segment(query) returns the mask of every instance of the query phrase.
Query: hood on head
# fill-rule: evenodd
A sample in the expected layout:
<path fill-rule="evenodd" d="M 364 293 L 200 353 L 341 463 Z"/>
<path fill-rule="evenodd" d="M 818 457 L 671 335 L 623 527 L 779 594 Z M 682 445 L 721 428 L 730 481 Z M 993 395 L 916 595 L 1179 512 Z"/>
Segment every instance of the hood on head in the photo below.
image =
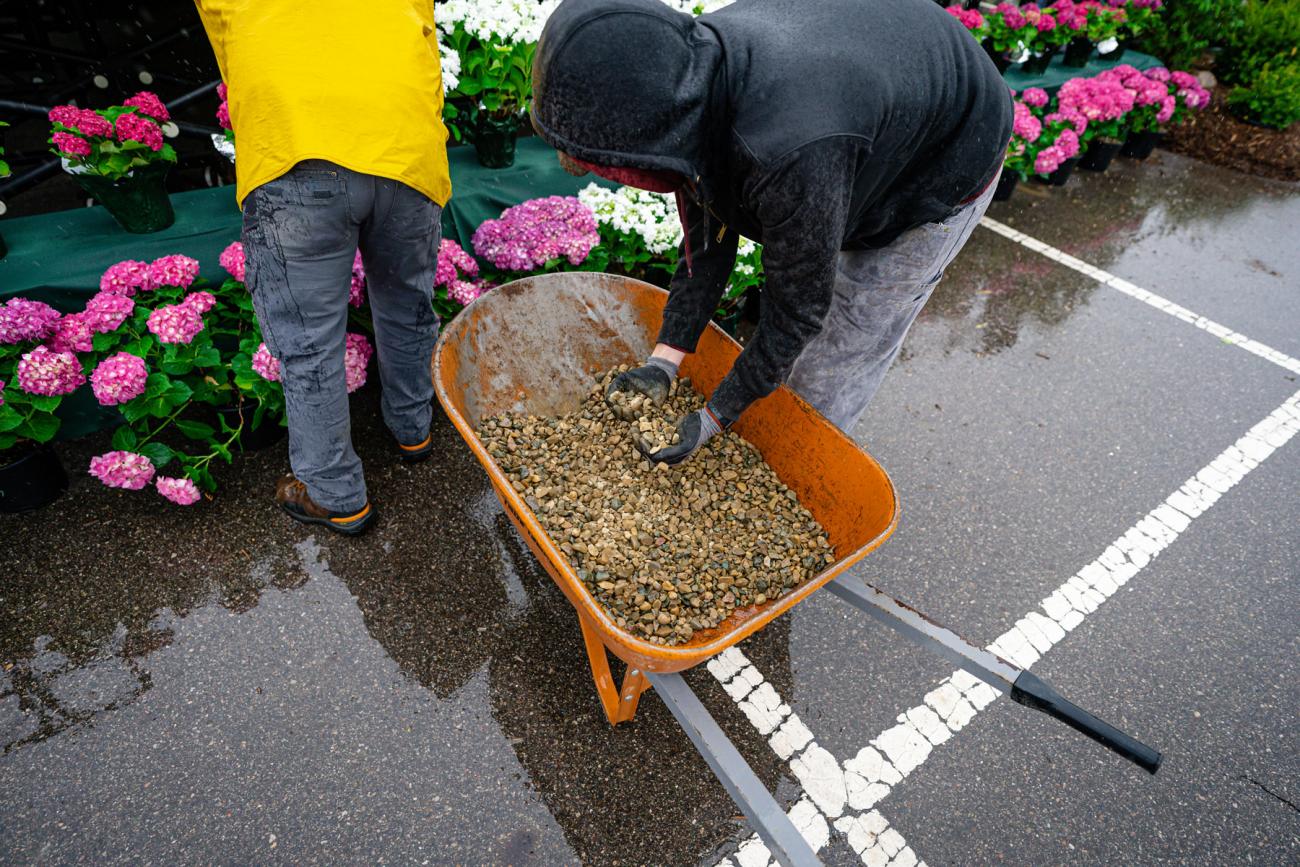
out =
<path fill-rule="evenodd" d="M 720 46 L 707 27 L 657 0 L 564 0 L 546 22 L 534 59 L 532 121 L 537 133 L 554 148 L 591 165 L 676 173 L 696 184 L 696 193 L 707 200 L 708 155 L 713 128 L 713 85 L 721 55 Z"/>

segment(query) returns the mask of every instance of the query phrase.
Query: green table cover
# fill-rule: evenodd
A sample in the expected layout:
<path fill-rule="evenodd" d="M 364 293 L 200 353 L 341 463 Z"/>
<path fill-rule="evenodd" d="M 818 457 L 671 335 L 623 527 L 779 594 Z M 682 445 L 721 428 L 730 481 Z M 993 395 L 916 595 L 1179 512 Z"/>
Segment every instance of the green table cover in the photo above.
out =
<path fill-rule="evenodd" d="M 19 295 L 51 304 L 66 312 L 80 309 L 89 295 L 98 290 L 99 277 L 111 264 L 124 259 L 149 260 L 176 252 L 199 259 L 202 275 L 215 283 L 226 277 L 217 260 L 220 252 L 240 235 L 241 216 L 234 199 L 234 187 L 227 186 L 173 194 L 176 223 L 164 231 L 138 236 L 123 231 L 101 206 L 0 221 L 0 231 L 9 247 L 8 256 L 0 261 L 0 300 Z M 550 195 L 572 195 L 592 181 L 612 186 L 592 176 L 573 178 L 559 167 L 554 150 L 534 136 L 519 140 L 515 166 L 497 170 L 480 167 L 472 148 L 460 147 L 448 150 L 454 194 L 443 214 L 443 235 L 467 246 L 476 226 L 511 206 L 531 198 Z"/>
<path fill-rule="evenodd" d="M 1042 74 L 1030 75 L 1022 72 L 1020 66 L 1014 66 L 1003 73 L 1003 77 L 1009 86 L 1017 91 L 1032 87 L 1040 87 L 1052 94 L 1067 80 L 1078 77 L 1090 77 L 1121 64 L 1128 64 L 1140 70 L 1144 70 L 1163 65 L 1160 59 L 1128 48 L 1119 60 L 1103 61 L 1094 53 L 1085 67 L 1068 67 L 1063 64 L 1064 51 L 1058 51 L 1048 68 Z"/>

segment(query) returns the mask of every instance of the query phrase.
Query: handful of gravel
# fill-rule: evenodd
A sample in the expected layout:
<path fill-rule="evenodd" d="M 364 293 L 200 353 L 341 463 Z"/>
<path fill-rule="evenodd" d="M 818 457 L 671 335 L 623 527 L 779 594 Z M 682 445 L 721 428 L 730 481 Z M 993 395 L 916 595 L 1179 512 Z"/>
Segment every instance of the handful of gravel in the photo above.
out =
<path fill-rule="evenodd" d="M 660 645 L 680 644 L 722 623 L 732 613 L 782 596 L 835 560 L 826 533 L 748 442 L 729 430 L 715 437 L 691 459 L 675 467 L 648 462 L 636 445 L 639 440 L 651 453 L 673 442 L 677 420 L 705 404 L 686 378 L 675 381 L 663 406 L 616 392 L 617 412 L 604 401 L 609 381 L 629 368 L 625 365 L 601 375 L 577 411 L 552 419 L 508 412 L 482 421 L 476 433 L 598 602 L 624 630 Z"/>

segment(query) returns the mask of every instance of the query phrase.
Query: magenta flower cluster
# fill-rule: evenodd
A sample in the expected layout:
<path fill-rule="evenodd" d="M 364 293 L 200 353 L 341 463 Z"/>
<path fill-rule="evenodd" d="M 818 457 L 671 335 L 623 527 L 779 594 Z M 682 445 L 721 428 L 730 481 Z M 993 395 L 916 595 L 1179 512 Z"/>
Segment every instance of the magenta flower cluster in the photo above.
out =
<path fill-rule="evenodd" d="M 244 282 L 246 273 L 246 260 L 243 246 L 240 241 L 235 241 L 226 247 L 219 256 L 219 264 L 239 282 Z"/>
<path fill-rule="evenodd" d="M 126 352 L 119 352 L 100 362 L 92 373 L 90 379 L 93 392 L 100 405 L 110 406 L 122 404 L 134 399 L 144 392 L 148 375 L 144 359 Z"/>
<path fill-rule="evenodd" d="M 92 458 L 89 467 L 89 472 L 108 487 L 131 490 L 139 490 L 148 485 L 155 475 L 154 465 L 146 456 L 128 451 L 111 451 Z"/>
<path fill-rule="evenodd" d="M 200 499 L 200 493 L 196 484 L 188 478 L 175 478 L 163 476 L 158 476 L 154 482 L 156 490 L 166 499 L 178 505 L 192 505 Z"/>
<path fill-rule="evenodd" d="M 366 274 L 360 251 L 358 250 L 354 255 L 349 292 L 349 305 L 359 309 L 365 302 Z"/>
<path fill-rule="evenodd" d="M 137 108 L 139 112 L 160 122 L 165 122 L 170 120 L 169 112 L 158 96 L 151 92 L 143 91 L 123 101 L 124 106 Z"/>
<path fill-rule="evenodd" d="M 133 260 L 124 260 L 109 267 L 102 276 L 100 282 L 101 291 L 110 292 L 121 295 L 132 296 L 138 290 L 147 288 L 149 284 L 149 263 Z"/>
<path fill-rule="evenodd" d="M 276 382 L 280 381 L 280 363 L 271 353 L 265 342 L 261 342 L 250 360 L 252 369 L 267 381 Z"/>
<path fill-rule="evenodd" d="M 1013 134 L 1027 142 L 1032 143 L 1040 137 L 1042 130 L 1042 124 L 1038 117 L 1034 114 L 1028 105 L 1020 100 L 1013 102 Z"/>
<path fill-rule="evenodd" d="M 109 291 L 102 290 L 91 298 L 82 314 L 93 333 L 109 333 L 118 328 L 134 311 L 135 303 L 130 297 Z"/>
<path fill-rule="evenodd" d="M 54 332 L 61 317 L 58 311 L 44 303 L 20 297 L 14 297 L 0 307 L 0 344 L 13 344 L 23 342 L 34 342 L 44 340 Z"/>
<path fill-rule="evenodd" d="M 1091 122 L 1118 120 L 1134 108 L 1134 95 L 1116 77 L 1103 74 L 1094 77 L 1069 79 L 1058 89 L 1057 100 L 1060 108 L 1077 111 Z"/>
<path fill-rule="evenodd" d="M 461 305 L 467 305 L 493 286 L 486 280 L 466 279 L 477 277 L 479 270 L 478 262 L 454 241 L 444 238 L 441 243 L 437 263 L 434 282 L 435 287 L 446 286 L 448 298 Z"/>
<path fill-rule="evenodd" d="M 1064 129 L 1059 132 L 1055 141 L 1051 144 L 1039 151 L 1035 159 L 1035 172 L 1042 175 L 1049 175 L 1058 168 L 1067 160 L 1072 158 L 1078 154 L 1080 149 L 1079 136 L 1071 129 Z"/>
<path fill-rule="evenodd" d="M 1071 0 L 1058 0 L 1052 6 L 1052 10 L 1055 15 L 1058 24 L 1071 31 L 1078 31 L 1086 29 L 1089 3 L 1076 3 Z"/>
<path fill-rule="evenodd" d="M 165 286 L 188 288 L 199 275 L 200 266 L 198 260 L 179 254 L 173 254 L 157 258 L 149 264 L 145 288 L 152 290 Z"/>
<path fill-rule="evenodd" d="M 58 352 L 87 352 L 93 348 L 93 330 L 84 312 L 68 314 L 62 317 L 46 344 L 52 350 Z"/>
<path fill-rule="evenodd" d="M 217 86 L 217 94 L 220 104 L 216 113 L 216 117 L 222 129 L 227 130 L 231 130 L 232 126 L 229 113 L 228 102 L 228 89 L 226 84 L 223 82 Z"/>
<path fill-rule="evenodd" d="M 80 362 L 71 351 L 55 351 L 42 345 L 21 356 L 16 368 L 17 381 L 20 388 L 30 394 L 50 396 L 72 393 L 86 381 Z"/>
<path fill-rule="evenodd" d="M 347 392 L 351 393 L 362 387 L 367 379 L 367 366 L 373 352 L 373 348 L 365 336 L 360 334 L 348 333 L 346 337 L 344 362 Z"/>
<path fill-rule="evenodd" d="M 202 300 L 196 303 L 191 300 L 196 295 L 205 295 L 211 298 L 210 293 L 195 293 L 177 304 L 158 307 L 150 313 L 146 322 L 147 329 L 159 338 L 160 343 L 189 344 L 204 327 L 202 315 L 205 310 Z"/>
<path fill-rule="evenodd" d="M 599 240 L 596 220 L 593 213 L 575 197 L 552 196 L 527 201 L 504 211 L 499 219 L 485 221 L 473 234 L 472 245 L 477 254 L 498 268 L 510 271 L 528 271 L 540 268 L 550 261 L 563 257 L 572 265 L 581 264 Z"/>
<path fill-rule="evenodd" d="M 946 7 L 946 11 L 960 22 L 964 26 L 970 30 L 978 30 L 986 24 L 983 16 L 978 9 L 965 9 L 961 6 L 955 4 L 950 6 Z"/>
<path fill-rule="evenodd" d="M 61 127 L 52 131 L 51 142 L 61 155 L 74 159 L 85 159 L 92 154 L 94 144 L 106 142 L 137 142 L 145 144 L 152 152 L 159 152 L 164 145 L 160 122 L 169 120 L 169 113 L 159 98 L 151 92 L 142 91 L 124 101 L 123 106 L 136 110 L 118 116 L 116 122 L 112 122 L 100 112 L 71 105 L 58 106 L 48 112 L 48 119 Z"/>

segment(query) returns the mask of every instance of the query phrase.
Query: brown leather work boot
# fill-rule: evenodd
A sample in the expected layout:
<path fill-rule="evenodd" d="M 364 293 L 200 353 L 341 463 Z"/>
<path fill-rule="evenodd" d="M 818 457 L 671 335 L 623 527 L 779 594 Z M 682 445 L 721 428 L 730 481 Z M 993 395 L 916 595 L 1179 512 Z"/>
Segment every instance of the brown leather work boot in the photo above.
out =
<path fill-rule="evenodd" d="M 375 511 L 368 502 L 361 510 L 348 514 L 326 510 L 311 499 L 304 483 L 298 480 L 291 474 L 286 474 L 277 484 L 276 499 L 282 509 L 294 519 L 305 524 L 319 524 L 341 534 L 352 536 L 359 535 L 373 522 Z"/>

